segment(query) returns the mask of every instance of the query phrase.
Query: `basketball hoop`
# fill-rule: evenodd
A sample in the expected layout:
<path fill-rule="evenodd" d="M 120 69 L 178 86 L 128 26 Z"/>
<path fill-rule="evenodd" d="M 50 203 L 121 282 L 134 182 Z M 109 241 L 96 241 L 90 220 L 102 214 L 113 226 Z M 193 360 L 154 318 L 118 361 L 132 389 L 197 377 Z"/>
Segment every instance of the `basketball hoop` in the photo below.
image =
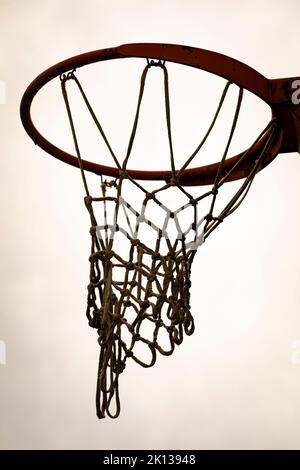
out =
<path fill-rule="evenodd" d="M 214 52 L 183 46 L 159 44 L 130 44 L 115 48 L 96 51 L 71 58 L 52 67 L 37 77 L 26 90 L 21 103 L 21 118 L 28 135 L 46 152 L 68 164 L 79 167 L 85 190 L 85 204 L 90 216 L 91 228 L 90 278 L 88 288 L 87 315 L 89 325 L 97 330 L 100 350 L 96 403 L 98 417 L 103 418 L 106 414 L 114 419 L 120 414 L 119 379 L 129 358 L 144 367 L 152 367 L 156 361 L 157 353 L 171 356 L 176 346 L 181 344 L 185 335 L 190 335 L 195 331 L 190 305 L 191 268 L 196 251 L 219 225 L 238 208 L 246 196 L 258 172 L 272 162 L 279 153 L 298 151 L 300 142 L 300 105 L 294 104 L 291 99 L 293 78 L 269 80 L 251 68 L 233 59 Z M 125 158 L 122 162 L 115 155 L 78 77 L 78 68 L 95 62 L 136 56 L 147 60 L 141 76 L 137 108 Z M 227 82 L 214 115 L 200 144 L 178 169 L 174 158 L 169 94 L 168 61 L 205 70 L 225 78 Z M 164 86 L 165 112 L 171 168 L 157 171 L 129 169 L 130 157 L 138 126 L 145 84 L 149 71 L 153 66 L 161 69 Z M 42 136 L 32 122 L 30 112 L 31 104 L 36 94 L 46 83 L 59 76 L 76 155 L 72 155 L 55 146 Z M 76 85 L 84 103 L 109 151 L 115 166 L 110 167 L 83 159 L 78 140 L 68 93 L 68 85 L 71 80 Z M 248 149 L 235 156 L 228 158 L 230 146 L 237 124 L 244 90 L 250 91 L 267 103 L 272 110 L 272 118 Z M 239 91 L 229 134 L 218 163 L 195 168 L 188 168 L 208 138 L 218 118 L 228 91 L 232 84 L 237 85 Z M 216 201 L 225 183 L 242 179 L 240 186 L 221 210 L 216 210 Z M 171 210 L 161 198 L 171 188 L 176 189 L 184 199 L 183 205 Z M 91 172 L 101 176 L 99 195 L 91 195 L 85 172 Z M 124 196 L 124 183 L 131 186 L 139 195 L 132 204 Z M 207 191 L 196 196 L 186 188 L 211 185 Z M 138 343 L 144 345 L 150 355 L 147 361 L 136 352 Z M 190 220 L 184 228 L 181 219 L 189 210 Z M 156 182 L 151 190 L 143 184 L 145 180 Z M 153 220 L 152 209 L 159 211 L 159 222 Z M 142 230 L 145 225 L 152 237 L 142 237 Z M 202 207 L 204 200 L 209 209 L 203 212 Z M 125 254 L 119 250 L 120 245 Z"/>

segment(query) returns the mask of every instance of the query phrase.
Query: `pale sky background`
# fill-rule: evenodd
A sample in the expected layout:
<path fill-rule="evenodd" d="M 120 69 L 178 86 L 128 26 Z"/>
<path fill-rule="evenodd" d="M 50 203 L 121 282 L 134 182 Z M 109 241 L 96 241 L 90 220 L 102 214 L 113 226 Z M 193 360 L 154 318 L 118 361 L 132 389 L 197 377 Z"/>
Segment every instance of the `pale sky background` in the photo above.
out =
<path fill-rule="evenodd" d="M 196 328 L 194 335 L 187 338 L 171 357 L 160 357 L 152 370 L 129 364 L 121 378 L 122 412 L 117 420 L 96 418 L 94 400 L 98 355 L 97 334 L 88 327 L 85 315 L 89 249 L 89 222 L 83 202 L 83 189 L 78 171 L 50 157 L 32 143 L 22 127 L 19 116 L 19 104 L 25 88 L 43 70 L 64 59 L 83 52 L 134 42 L 162 42 L 188 45 L 217 51 L 241 60 L 269 78 L 300 76 L 299 55 L 299 31 L 300 5 L 297 0 L 203 1 L 88 0 L 81 2 L 66 0 L 0 0 L 1 69 L 1 180 L 2 198 L 0 347 L 2 354 L 6 345 L 6 364 L 0 364 L 0 448 L 9 449 L 300 449 L 300 250 L 299 246 L 300 162 L 298 153 L 280 156 L 257 177 L 246 200 L 235 214 L 228 218 L 199 250 L 194 262 L 192 277 L 191 302 Z M 81 72 L 91 97 L 100 110 L 109 135 L 120 152 L 131 124 L 141 66 L 138 61 L 99 64 Z M 195 70 L 170 66 L 171 94 L 176 151 L 192 150 L 199 141 L 199 129 L 205 129 L 220 93 L 219 80 Z M 159 146 L 149 131 L 160 137 L 159 105 L 154 100 L 160 77 L 154 74 L 147 90 L 145 118 L 139 133 L 138 150 L 132 167 L 159 168 L 164 158 L 159 152 Z M 67 149 L 73 149 L 56 81 L 43 91 L 32 112 L 42 132 Z M 250 144 L 269 119 L 269 107 L 247 95 L 241 116 L 241 127 L 232 149 L 233 154 Z M 207 155 L 208 161 L 214 161 L 220 138 L 216 136 Z M 86 134 L 90 128 L 83 118 Z M 88 152 L 93 148 L 88 137 Z"/>

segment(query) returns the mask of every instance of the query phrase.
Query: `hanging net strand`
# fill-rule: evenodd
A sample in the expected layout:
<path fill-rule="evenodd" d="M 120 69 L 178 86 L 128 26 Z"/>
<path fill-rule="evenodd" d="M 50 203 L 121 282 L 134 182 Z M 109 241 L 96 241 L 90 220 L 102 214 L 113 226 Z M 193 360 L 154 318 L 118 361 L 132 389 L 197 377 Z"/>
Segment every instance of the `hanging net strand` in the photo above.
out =
<path fill-rule="evenodd" d="M 250 148 L 243 153 L 230 171 L 224 172 L 224 165 L 236 127 L 243 97 L 243 89 L 239 88 L 238 98 L 230 131 L 212 188 L 197 197 L 193 197 L 180 183 L 180 177 L 197 155 L 209 136 L 218 118 L 231 83 L 227 82 L 223 91 L 216 111 L 206 133 L 198 146 L 181 167 L 176 169 L 172 138 L 168 72 L 164 61 L 148 60 L 141 76 L 137 105 L 126 154 L 122 164 L 116 156 L 81 84 L 73 71 L 61 77 L 61 88 L 85 190 L 85 204 L 90 216 L 91 223 L 90 232 L 91 238 L 90 271 L 86 313 L 89 325 L 97 330 L 100 349 L 96 395 L 97 416 L 102 419 L 107 415 L 113 419 L 120 415 L 119 378 L 125 368 L 128 357 L 145 368 L 154 366 L 158 353 L 168 356 L 172 354 L 176 346 L 181 344 L 185 335 L 191 335 L 194 331 L 194 321 L 190 309 L 191 266 L 197 249 L 224 219 L 234 212 L 245 198 L 257 173 L 260 169 L 277 134 L 279 127 L 276 119 L 272 119 Z M 165 112 L 170 158 L 171 179 L 159 187 L 150 192 L 127 173 L 127 166 L 135 140 L 147 76 L 151 67 L 158 67 L 163 71 Z M 101 193 L 94 198 L 90 194 L 82 163 L 82 159 L 67 90 L 68 80 L 73 80 L 77 87 L 89 112 L 119 171 L 118 179 L 107 181 L 101 176 Z M 240 187 L 222 210 L 216 213 L 216 200 L 222 185 L 229 180 L 232 173 L 245 159 L 251 150 L 263 136 L 265 144 L 258 158 L 249 163 L 249 170 Z M 173 212 L 161 201 L 161 194 L 171 187 L 177 187 L 187 202 Z M 125 180 L 142 194 L 140 210 L 123 198 L 123 184 Z M 142 239 L 141 229 L 146 226 L 154 236 L 151 243 Z M 183 227 L 181 217 L 190 208 L 192 213 L 190 225 Z M 151 216 L 153 205 L 161 212 L 160 223 L 154 223 Z M 122 247 L 128 246 L 127 255 L 116 249 L 116 238 L 122 239 Z M 201 203 L 206 199 L 210 200 L 208 213 L 201 213 Z M 99 224 L 95 214 L 96 207 L 101 208 Z M 147 351 L 146 358 L 140 352 L 141 346 Z M 172 237 L 172 226 L 175 233 Z M 113 205 L 112 216 L 110 210 Z"/>

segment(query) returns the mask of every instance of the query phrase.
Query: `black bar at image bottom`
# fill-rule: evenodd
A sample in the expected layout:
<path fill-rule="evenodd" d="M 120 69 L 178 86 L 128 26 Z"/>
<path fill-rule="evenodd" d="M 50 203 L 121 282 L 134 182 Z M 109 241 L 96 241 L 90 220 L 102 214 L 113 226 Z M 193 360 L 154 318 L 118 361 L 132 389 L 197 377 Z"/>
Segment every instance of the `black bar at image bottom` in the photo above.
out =
<path fill-rule="evenodd" d="M 55 463 L 76 464 L 76 466 L 87 466 L 95 468 L 99 466 L 122 466 L 126 468 L 134 468 L 153 465 L 164 466 L 177 466 L 179 465 L 189 467 L 204 464 L 219 464 L 220 468 L 227 464 L 233 465 L 236 464 L 266 463 L 270 464 L 270 462 L 295 465 L 300 462 L 300 451 L 292 450 L 288 451 L 272 450 L 173 450 L 35 450 L 0 450 L 0 464 L 7 463 L 15 463 L 17 467 L 28 463 L 41 465 Z"/>

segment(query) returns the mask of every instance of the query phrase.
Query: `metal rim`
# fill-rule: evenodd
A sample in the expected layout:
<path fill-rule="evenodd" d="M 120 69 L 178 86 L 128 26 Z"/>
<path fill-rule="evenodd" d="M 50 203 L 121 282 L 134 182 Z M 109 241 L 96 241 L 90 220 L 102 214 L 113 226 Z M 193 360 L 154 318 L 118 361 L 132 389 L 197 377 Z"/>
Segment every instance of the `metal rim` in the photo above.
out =
<path fill-rule="evenodd" d="M 236 60 L 221 54 L 202 49 L 176 45 L 158 44 L 129 44 L 113 48 L 98 50 L 76 56 L 56 64 L 39 75 L 27 88 L 22 98 L 20 109 L 21 120 L 26 131 L 36 144 L 46 152 L 64 162 L 78 168 L 78 158 L 57 147 L 46 139 L 37 129 L 33 123 L 31 116 L 31 106 L 34 98 L 41 88 L 45 86 L 48 82 L 66 72 L 95 62 L 107 60 L 134 57 L 159 59 L 202 69 L 222 77 L 251 92 L 263 100 L 273 108 L 274 102 L 271 83 L 277 80 L 269 80 L 250 67 Z M 179 178 L 182 185 L 193 185 L 212 184 L 218 163 L 213 164 L 185 170 Z M 266 135 L 263 135 L 249 154 L 231 175 L 229 181 L 245 177 L 249 170 L 249 166 L 260 152 L 265 142 Z M 134 179 L 148 180 L 163 180 L 168 181 L 171 177 L 171 171 L 141 171 L 128 169 L 127 173 Z M 86 171 L 114 177 L 119 176 L 119 169 L 87 161 L 82 159 L 83 167 Z M 264 166 L 270 163 L 280 151 L 283 134 L 280 128 L 269 150 Z M 226 160 L 224 169 L 227 173 L 237 162 L 243 153 Z"/>

